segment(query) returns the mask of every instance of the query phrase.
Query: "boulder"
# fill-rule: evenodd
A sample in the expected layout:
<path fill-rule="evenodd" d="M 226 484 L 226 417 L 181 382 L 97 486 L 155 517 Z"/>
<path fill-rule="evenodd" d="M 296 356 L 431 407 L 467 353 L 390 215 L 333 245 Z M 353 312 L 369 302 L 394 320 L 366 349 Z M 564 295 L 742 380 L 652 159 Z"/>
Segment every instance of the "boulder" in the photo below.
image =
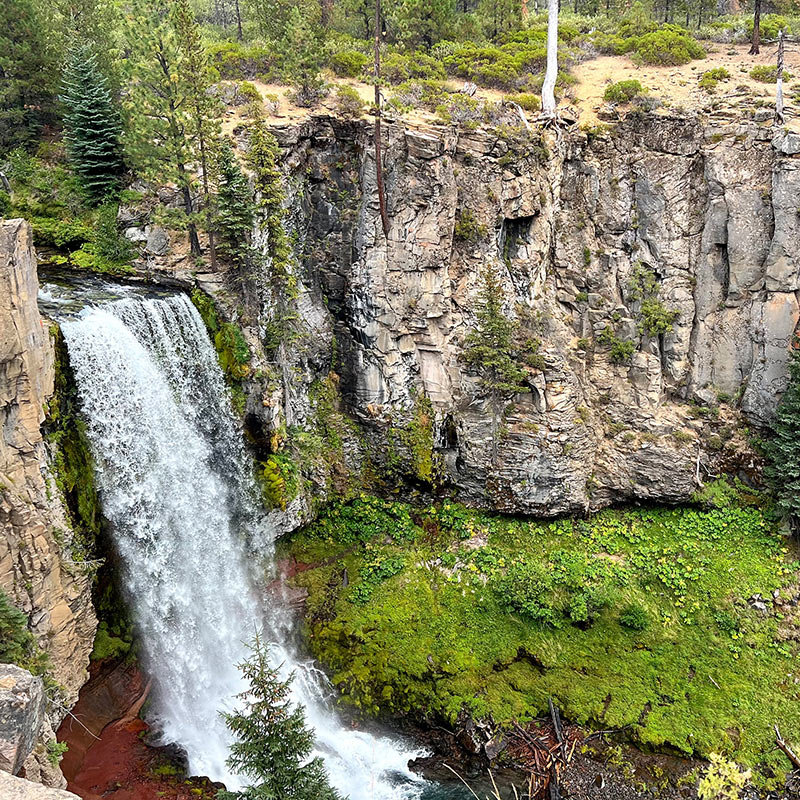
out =
<path fill-rule="evenodd" d="M 45 698 L 42 678 L 14 665 L 4 663 L 0 668 L 0 770 L 14 774 L 18 772 L 33 748 L 39 735 L 45 712 Z"/>
<path fill-rule="evenodd" d="M 80 800 L 77 795 L 66 791 L 45 787 L 40 784 L 16 777 L 0 770 L 0 797 L 4 800 Z"/>

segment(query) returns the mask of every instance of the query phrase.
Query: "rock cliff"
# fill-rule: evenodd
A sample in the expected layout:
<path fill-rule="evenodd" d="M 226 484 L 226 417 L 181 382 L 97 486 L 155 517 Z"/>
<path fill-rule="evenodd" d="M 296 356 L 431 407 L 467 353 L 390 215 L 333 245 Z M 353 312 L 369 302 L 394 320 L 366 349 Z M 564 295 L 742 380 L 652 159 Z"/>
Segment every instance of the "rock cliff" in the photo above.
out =
<path fill-rule="evenodd" d="M 64 689 L 51 695 L 50 719 L 55 723 L 62 715 L 62 704 L 73 704 L 86 677 L 96 622 L 91 602 L 91 580 L 84 565 L 72 562 L 69 547 L 72 535 L 69 519 L 50 469 L 52 454 L 41 433 L 47 403 L 54 390 L 54 351 L 49 329 L 41 319 L 37 306 L 38 282 L 30 226 L 21 220 L 0 221 L 0 588 L 29 619 L 30 628 L 49 657 L 52 676 Z"/>
<path fill-rule="evenodd" d="M 381 232 L 369 125 L 326 118 L 273 129 L 281 145 L 291 227 L 298 239 L 300 289 L 297 334 L 279 353 L 280 373 L 267 381 L 251 380 L 248 416 L 269 433 L 315 425 L 308 387 L 335 369 L 344 403 L 358 428 L 341 457 L 353 461 L 360 446 L 380 469 L 397 448 L 397 431 L 409 430 L 418 396 L 431 398 L 433 458 L 441 460 L 442 480 L 463 500 L 506 511 L 552 515 L 632 500 L 682 501 L 719 470 L 753 476 L 760 466 L 748 443 L 748 427 L 767 424 L 785 385 L 789 343 L 798 321 L 799 138 L 751 123 L 717 125 L 690 117 L 638 116 L 609 129 L 532 139 L 514 132 L 385 126 L 385 172 L 391 229 L 387 241 Z M 527 391 L 507 399 L 500 424 L 493 422 L 489 400 L 462 361 L 464 336 L 474 326 L 483 269 L 494 264 L 503 281 L 506 314 L 517 319 L 537 355 L 527 368 Z M 243 327 L 257 353 L 255 376 L 263 375 L 265 333 L 277 313 L 273 289 L 256 275 L 238 283 L 216 274 L 206 283 Z M 399 455 L 413 484 L 415 476 L 412 446 Z"/>

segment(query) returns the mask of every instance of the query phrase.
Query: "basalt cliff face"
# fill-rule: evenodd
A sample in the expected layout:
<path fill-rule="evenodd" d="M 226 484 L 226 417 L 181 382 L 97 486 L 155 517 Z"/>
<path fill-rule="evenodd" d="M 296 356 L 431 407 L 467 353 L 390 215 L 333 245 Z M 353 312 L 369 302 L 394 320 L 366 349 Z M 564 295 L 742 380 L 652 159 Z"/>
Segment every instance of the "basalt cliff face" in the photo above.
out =
<path fill-rule="evenodd" d="M 252 382 L 247 414 L 265 434 L 314 422 L 308 387 L 334 368 L 344 405 L 359 429 L 342 456 L 354 464 L 365 450 L 378 469 L 401 447 L 396 432 L 412 422 L 420 395 L 431 399 L 433 458 L 441 463 L 442 481 L 461 500 L 508 512 L 555 515 L 631 500 L 680 501 L 689 498 L 708 477 L 722 471 L 754 476 L 760 466 L 748 444 L 747 427 L 768 424 L 787 379 L 788 347 L 798 322 L 800 190 L 798 137 L 753 124 L 725 125 L 662 116 L 630 118 L 612 130 L 552 136 L 541 142 L 482 130 L 470 132 L 385 126 L 385 167 L 390 233 L 382 237 L 369 125 L 322 118 L 274 130 L 282 148 L 291 225 L 300 252 L 299 336 L 279 350 L 280 380 Z M 528 391 L 506 399 L 499 423 L 476 377 L 464 367 L 462 341 L 475 322 L 483 269 L 494 263 L 505 289 L 505 309 L 537 352 L 526 368 Z M 274 292 L 258 277 L 241 282 L 217 275 L 205 286 L 228 286 L 215 294 L 243 326 L 257 353 L 274 310 Z M 414 476 L 413 444 L 398 456 Z"/>
<path fill-rule="evenodd" d="M 69 560 L 70 523 L 51 472 L 52 453 L 44 441 L 40 427 L 45 419 L 45 407 L 54 390 L 54 349 L 49 330 L 40 317 L 37 305 L 38 282 L 30 226 L 21 220 L 0 221 L 0 588 L 20 610 L 28 615 L 30 627 L 42 649 L 49 655 L 51 676 L 62 686 L 62 691 L 51 690 L 46 712 L 35 718 L 35 730 L 24 730 L 29 721 L 16 719 L 19 704 L 2 705 L 4 734 L 14 728 L 38 744 L 23 766 L 26 776 L 53 786 L 64 785 L 60 771 L 49 763 L 42 742 L 54 738 L 50 725 L 61 719 L 64 704 L 72 705 L 86 676 L 96 623 L 91 597 L 91 581 L 84 565 Z M 12 689 L 14 684 L 3 684 L 3 691 Z"/>

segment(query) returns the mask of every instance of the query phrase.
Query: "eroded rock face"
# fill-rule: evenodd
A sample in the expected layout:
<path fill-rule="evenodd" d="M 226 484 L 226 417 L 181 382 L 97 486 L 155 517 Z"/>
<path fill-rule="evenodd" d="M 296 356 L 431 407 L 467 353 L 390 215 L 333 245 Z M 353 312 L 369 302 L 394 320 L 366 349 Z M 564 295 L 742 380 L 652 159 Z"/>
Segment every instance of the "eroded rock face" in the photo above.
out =
<path fill-rule="evenodd" d="M 559 146 L 554 139 L 534 147 L 491 133 L 386 126 L 385 173 L 391 230 L 384 241 L 378 212 L 374 161 L 367 126 L 323 118 L 276 131 L 284 151 L 292 224 L 304 246 L 302 316 L 310 321 L 303 347 L 285 357 L 308 386 L 330 360 L 332 328 L 344 402 L 358 420 L 373 460 L 382 461 L 390 428 L 409 420 L 415 393 L 424 392 L 434 404 L 434 437 L 450 488 L 463 500 L 504 511 L 551 515 L 593 508 L 624 500 L 680 501 L 689 498 L 707 475 L 722 469 L 753 474 L 759 465 L 747 444 L 744 425 L 769 423 L 787 380 L 788 347 L 798 322 L 798 214 L 800 191 L 794 143 L 755 125 L 704 127 L 694 118 L 635 118 L 600 136 L 571 135 Z M 539 343 L 543 363 L 527 372 L 530 391 L 505 400 L 500 424 L 474 375 L 464 369 L 463 338 L 474 324 L 483 268 L 491 263 L 500 271 L 508 314 L 519 319 Z M 642 308 L 642 276 L 651 276 L 663 309 L 677 315 L 669 332 L 648 331 Z M 311 413 L 295 386 L 270 402 L 271 426 L 289 418 L 302 426 Z M 605 330 L 634 346 L 633 356 L 618 363 L 601 338 Z M 456 236 L 457 224 L 469 217 L 473 231 Z M 271 314 L 268 303 L 251 310 L 263 320 Z"/>
<path fill-rule="evenodd" d="M 90 593 L 90 579 L 81 565 L 71 563 L 61 549 L 70 542 L 70 524 L 49 471 L 50 457 L 39 427 L 45 418 L 45 404 L 53 392 L 54 356 L 50 334 L 37 309 L 38 282 L 30 226 L 22 220 L 0 221 L 0 587 L 20 610 L 28 615 L 30 627 L 44 650 L 50 655 L 53 676 L 67 690 L 63 702 L 73 704 L 86 677 L 96 624 Z M 60 719 L 60 712 L 53 708 L 53 721 Z"/>
<path fill-rule="evenodd" d="M 45 712 L 45 701 L 43 681 L 41 677 L 33 676 L 30 672 L 14 665 L 2 664 L 0 668 L 0 770 L 14 774 L 19 772 L 38 739 Z"/>

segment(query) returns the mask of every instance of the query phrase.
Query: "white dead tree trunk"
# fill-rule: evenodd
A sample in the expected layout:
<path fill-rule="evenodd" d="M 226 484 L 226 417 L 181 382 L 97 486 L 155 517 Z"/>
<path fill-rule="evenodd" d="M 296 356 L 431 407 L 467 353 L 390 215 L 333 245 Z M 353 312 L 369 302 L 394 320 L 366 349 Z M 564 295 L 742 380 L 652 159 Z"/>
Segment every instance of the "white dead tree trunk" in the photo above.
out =
<path fill-rule="evenodd" d="M 782 28 L 779 32 L 779 40 L 777 58 L 776 102 L 775 125 L 783 125 L 785 121 L 784 110 L 783 87 L 784 55 L 784 34 Z"/>
<path fill-rule="evenodd" d="M 547 65 L 542 89 L 541 108 L 541 119 L 545 121 L 556 119 L 556 105 L 554 93 L 558 68 L 557 52 L 558 44 L 558 22 L 559 0 L 548 0 Z"/>

